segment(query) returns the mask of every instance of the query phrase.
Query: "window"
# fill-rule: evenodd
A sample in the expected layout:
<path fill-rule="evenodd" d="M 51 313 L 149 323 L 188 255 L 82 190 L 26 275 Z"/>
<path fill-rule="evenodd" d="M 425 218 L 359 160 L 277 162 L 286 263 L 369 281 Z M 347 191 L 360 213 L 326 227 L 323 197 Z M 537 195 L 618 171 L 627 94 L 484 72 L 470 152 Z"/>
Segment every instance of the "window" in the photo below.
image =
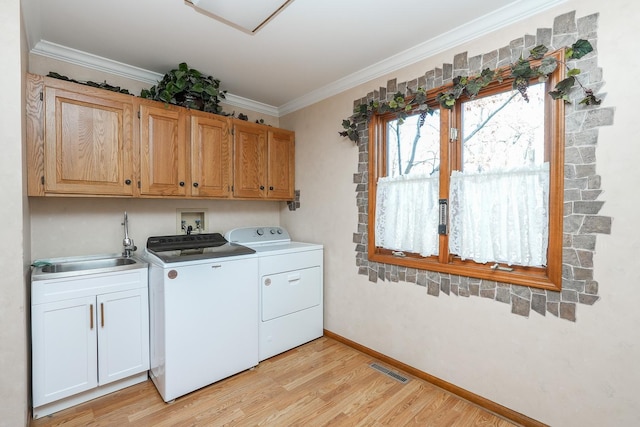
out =
<path fill-rule="evenodd" d="M 369 259 L 373 261 L 528 286 L 557 290 L 561 289 L 564 144 L 564 103 L 554 100 L 547 94 L 563 77 L 562 67 L 558 67 L 547 82 L 531 81 L 527 92 L 528 102 L 512 87 L 513 82 L 507 79 L 489 86 L 474 98 L 460 98 L 452 110 L 442 109 L 434 100 L 434 114 L 419 112 L 401 120 L 394 114 L 375 114 L 369 125 Z M 428 99 L 434 99 L 442 87 L 428 93 Z"/>

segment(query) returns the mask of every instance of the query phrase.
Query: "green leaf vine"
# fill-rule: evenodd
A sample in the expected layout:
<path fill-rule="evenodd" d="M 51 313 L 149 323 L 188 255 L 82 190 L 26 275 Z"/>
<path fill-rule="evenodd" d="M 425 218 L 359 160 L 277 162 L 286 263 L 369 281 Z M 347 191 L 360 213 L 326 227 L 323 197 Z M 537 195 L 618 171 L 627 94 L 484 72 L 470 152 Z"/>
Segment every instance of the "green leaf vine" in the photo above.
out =
<path fill-rule="evenodd" d="M 557 68 L 560 61 L 567 69 L 566 78 L 556 84 L 555 89 L 548 94 L 555 100 L 562 100 L 566 103 L 570 103 L 569 92 L 578 83 L 584 94 L 583 99 L 578 103 L 584 105 L 599 105 L 602 101 L 595 96 L 592 90 L 585 87 L 575 76 L 580 75 L 580 70 L 576 68 L 570 68 L 566 61 L 579 59 L 594 50 L 589 41 L 581 39 L 565 49 L 565 63 L 551 56 L 545 56 L 549 49 L 543 45 L 539 45 L 531 49 L 527 58 L 521 58 L 510 66 L 507 78 L 513 78 L 513 89 L 518 91 L 528 103 L 527 90 L 532 79 L 536 78 L 540 81 L 545 81 Z M 338 134 L 356 143 L 359 142 L 358 122 L 369 121 L 373 114 L 395 113 L 400 123 L 411 114 L 419 113 L 423 115 L 432 114 L 435 110 L 428 105 L 429 100 L 426 89 L 420 87 L 413 91 L 408 89 L 406 94 L 399 92 L 395 93 L 389 101 L 371 101 L 367 104 L 361 104 L 355 107 L 353 115 L 342 121 L 343 130 Z M 503 73 L 486 68 L 478 76 L 458 76 L 453 78 L 451 87 L 435 96 L 435 100 L 442 108 L 453 109 L 458 99 L 464 95 L 470 98 L 477 96 L 481 90 L 493 82 L 502 82 L 505 77 Z M 532 65 L 532 61 L 536 61 L 536 65 Z"/>
<path fill-rule="evenodd" d="M 125 94 L 132 95 L 127 89 L 122 88 L 119 86 L 113 86 L 105 82 L 101 83 L 90 81 L 80 81 L 72 79 L 66 76 L 60 74 L 56 72 L 50 71 L 46 76 L 66 81 L 96 88 L 108 90 L 114 92 Z"/>

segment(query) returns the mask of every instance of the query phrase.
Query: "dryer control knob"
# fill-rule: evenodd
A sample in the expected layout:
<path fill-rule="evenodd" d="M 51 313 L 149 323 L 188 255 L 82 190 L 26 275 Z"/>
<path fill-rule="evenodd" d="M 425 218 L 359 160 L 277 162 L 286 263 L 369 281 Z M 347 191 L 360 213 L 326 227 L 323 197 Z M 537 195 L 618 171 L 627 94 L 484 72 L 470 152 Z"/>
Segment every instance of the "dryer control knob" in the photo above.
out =
<path fill-rule="evenodd" d="M 256 230 L 256 233 L 260 236 L 262 236 L 264 234 L 264 230 L 260 228 Z"/>
<path fill-rule="evenodd" d="M 273 235 L 274 234 L 276 234 L 276 230 L 274 229 L 270 229 L 270 233 Z"/>
<path fill-rule="evenodd" d="M 278 228 L 277 230 L 277 234 L 282 234 L 282 229 Z"/>

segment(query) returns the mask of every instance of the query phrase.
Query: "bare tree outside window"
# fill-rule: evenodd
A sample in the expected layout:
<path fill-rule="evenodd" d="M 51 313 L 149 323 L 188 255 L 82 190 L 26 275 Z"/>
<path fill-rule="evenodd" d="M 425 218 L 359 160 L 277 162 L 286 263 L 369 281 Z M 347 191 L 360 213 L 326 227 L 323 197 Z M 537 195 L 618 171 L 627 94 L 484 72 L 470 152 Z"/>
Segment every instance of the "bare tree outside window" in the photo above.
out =
<path fill-rule="evenodd" d="M 431 114 L 418 114 L 410 116 L 402 121 L 396 119 L 388 122 L 387 127 L 388 140 L 387 167 L 387 176 L 394 176 L 415 174 L 430 175 L 439 170 L 440 162 L 440 116 L 438 110 Z"/>
<path fill-rule="evenodd" d="M 528 87 L 529 102 L 525 101 L 517 91 L 505 92 L 464 102 L 462 106 L 462 171 L 469 173 L 473 172 L 480 173 L 490 171 L 511 169 L 517 167 L 540 165 L 545 161 L 544 148 L 544 129 L 545 87 L 543 83 Z"/>

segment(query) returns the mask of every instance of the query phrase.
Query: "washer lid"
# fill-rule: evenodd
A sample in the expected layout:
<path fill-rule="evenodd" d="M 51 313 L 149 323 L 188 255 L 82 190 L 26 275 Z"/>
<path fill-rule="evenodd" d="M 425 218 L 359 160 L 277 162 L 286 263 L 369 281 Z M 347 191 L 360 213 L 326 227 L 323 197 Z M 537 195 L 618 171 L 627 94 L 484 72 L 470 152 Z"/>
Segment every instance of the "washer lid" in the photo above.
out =
<path fill-rule="evenodd" d="M 152 236 L 147 239 L 147 251 L 156 256 L 166 263 L 203 259 L 225 257 L 250 254 L 255 253 L 254 249 L 235 243 L 230 243 L 219 233 L 204 233 L 206 234 L 187 235 Z"/>

